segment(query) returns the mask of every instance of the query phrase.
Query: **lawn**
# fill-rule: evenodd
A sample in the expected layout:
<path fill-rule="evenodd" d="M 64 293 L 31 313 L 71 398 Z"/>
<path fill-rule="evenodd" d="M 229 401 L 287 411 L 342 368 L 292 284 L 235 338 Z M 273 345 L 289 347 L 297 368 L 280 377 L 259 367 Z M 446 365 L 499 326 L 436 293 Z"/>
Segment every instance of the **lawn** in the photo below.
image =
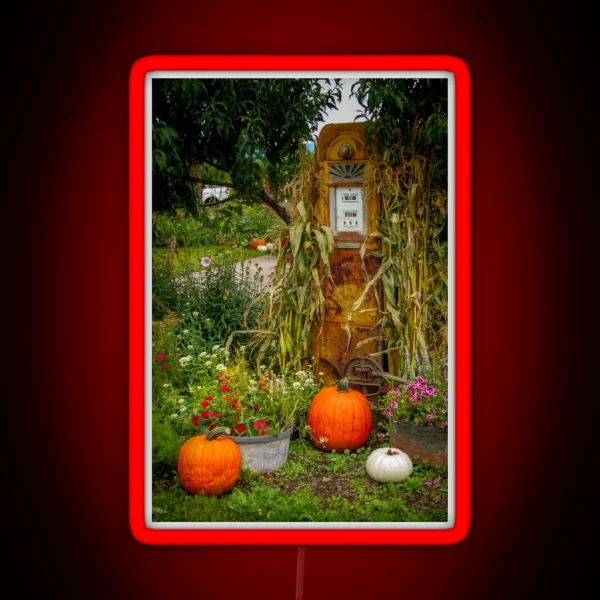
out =
<path fill-rule="evenodd" d="M 163 522 L 404 522 L 408 521 L 431 522 L 443 522 L 447 520 L 447 468 L 414 464 L 412 475 L 401 483 L 378 483 L 369 478 L 365 470 L 365 462 L 371 451 L 384 445 L 374 437 L 365 448 L 343 454 L 321 452 L 301 438 L 291 440 L 289 456 L 285 465 L 271 474 L 256 475 L 244 470 L 233 490 L 219 497 L 193 496 L 182 489 L 174 472 L 170 477 L 155 479 L 153 485 L 153 520 Z"/>
<path fill-rule="evenodd" d="M 269 253 L 256 251 L 249 248 L 239 248 L 223 246 L 201 246 L 199 247 L 181 247 L 176 249 L 174 257 L 173 265 L 175 272 L 181 273 L 193 270 L 199 271 L 205 268 L 200 265 L 200 260 L 205 257 L 209 258 L 217 265 L 228 264 L 264 255 Z M 152 251 L 153 259 L 166 259 L 168 250 L 162 247 L 159 248 L 153 247 Z"/>

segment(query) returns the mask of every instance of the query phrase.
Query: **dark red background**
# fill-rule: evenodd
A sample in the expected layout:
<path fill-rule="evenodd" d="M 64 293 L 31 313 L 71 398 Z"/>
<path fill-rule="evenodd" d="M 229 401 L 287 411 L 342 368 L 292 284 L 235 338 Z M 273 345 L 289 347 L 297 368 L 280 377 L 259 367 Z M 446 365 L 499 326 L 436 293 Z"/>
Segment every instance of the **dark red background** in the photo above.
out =
<path fill-rule="evenodd" d="M 308 547 L 306 557 L 305 598 L 370 597 L 512 597 L 555 589 L 573 569 L 573 548 L 563 542 L 578 522 L 571 517 L 590 518 L 571 497 L 581 483 L 572 471 L 575 449 L 558 436 L 571 417 L 563 413 L 564 396 L 574 388 L 572 372 L 580 350 L 567 341 L 574 314 L 566 303 L 579 293 L 575 203 L 581 178 L 555 179 L 580 165 L 585 126 L 572 142 L 566 139 L 581 124 L 575 117 L 583 46 L 573 13 L 542 3 L 463 4 L 459 7 L 443 2 L 365 4 L 363 8 L 337 4 L 297 5 L 297 13 L 284 18 L 284 3 L 205 4 L 142 2 L 26 8 L 8 27 L 16 38 L 5 56 L 3 121 L 5 161 L 5 320 L 13 335 L 6 348 L 5 381 L 16 388 L 7 397 L 6 437 L 13 437 L 2 463 L 10 509 L 4 516 L 16 529 L 12 553 L 23 570 L 21 588 L 89 598 L 117 593 L 148 597 L 200 596 L 220 586 L 244 598 L 294 598 L 295 547 L 149 547 L 136 542 L 129 533 L 127 494 L 128 341 L 127 337 L 128 75 L 134 60 L 150 54 L 300 54 L 304 53 L 451 54 L 465 60 L 471 71 L 472 95 L 473 470 L 472 528 L 466 541 L 451 547 Z"/>

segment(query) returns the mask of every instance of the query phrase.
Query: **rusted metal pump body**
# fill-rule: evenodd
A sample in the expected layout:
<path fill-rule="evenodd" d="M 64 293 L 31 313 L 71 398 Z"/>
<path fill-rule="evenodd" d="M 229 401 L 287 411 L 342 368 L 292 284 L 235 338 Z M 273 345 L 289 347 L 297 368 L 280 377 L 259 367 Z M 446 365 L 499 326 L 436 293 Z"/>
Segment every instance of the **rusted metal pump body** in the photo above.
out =
<path fill-rule="evenodd" d="M 336 248 L 330 259 L 332 280 L 324 277 L 323 292 L 325 300 L 325 314 L 322 333 L 313 335 L 312 354 L 316 359 L 318 370 L 324 372 L 326 383 L 334 383 L 346 375 L 350 378 L 352 387 L 363 392 L 373 403 L 386 381 L 378 374 L 382 371 L 380 357 L 369 358 L 367 354 L 377 353 L 384 347 L 379 340 L 360 345 L 365 339 L 383 336 L 379 323 L 380 313 L 381 289 L 376 285 L 370 290 L 361 307 L 348 318 L 352 307 L 364 291 L 368 280 L 376 274 L 381 260 L 371 254 L 380 248 L 377 238 L 367 238 L 377 227 L 371 216 L 379 214 L 378 197 L 364 184 L 368 161 L 364 138 L 364 125 L 360 123 L 326 125 L 321 131 L 316 150 L 322 183 L 318 200 L 320 221 L 332 229 Z M 361 262 L 360 250 L 365 241 L 365 256 Z"/>

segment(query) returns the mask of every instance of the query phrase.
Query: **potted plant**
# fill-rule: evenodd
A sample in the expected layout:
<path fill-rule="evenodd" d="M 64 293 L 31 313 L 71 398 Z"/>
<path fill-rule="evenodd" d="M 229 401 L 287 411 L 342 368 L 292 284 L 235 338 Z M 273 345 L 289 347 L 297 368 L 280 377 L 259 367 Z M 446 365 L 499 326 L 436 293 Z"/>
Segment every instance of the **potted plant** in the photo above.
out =
<path fill-rule="evenodd" d="M 307 372 L 301 371 L 285 376 L 266 371 L 263 366 L 257 373 L 249 371 L 243 356 L 239 356 L 227 364 L 216 365 L 219 370 L 212 385 L 204 386 L 205 394 L 191 418 L 192 423 L 205 431 L 210 431 L 217 427 L 230 427 L 231 439 L 240 447 L 243 462 L 248 469 L 257 473 L 267 473 L 281 467 L 287 459 L 289 444 L 294 425 L 300 414 L 305 414 L 312 398 L 319 389 L 319 385 Z"/>
<path fill-rule="evenodd" d="M 408 454 L 417 464 L 426 459 L 431 464 L 447 464 L 448 444 L 448 391 L 447 368 L 445 363 L 436 366 L 427 365 L 419 375 L 412 380 L 388 391 L 382 398 L 380 406 L 384 420 L 382 424 L 390 435 L 390 445 L 399 449 Z"/>

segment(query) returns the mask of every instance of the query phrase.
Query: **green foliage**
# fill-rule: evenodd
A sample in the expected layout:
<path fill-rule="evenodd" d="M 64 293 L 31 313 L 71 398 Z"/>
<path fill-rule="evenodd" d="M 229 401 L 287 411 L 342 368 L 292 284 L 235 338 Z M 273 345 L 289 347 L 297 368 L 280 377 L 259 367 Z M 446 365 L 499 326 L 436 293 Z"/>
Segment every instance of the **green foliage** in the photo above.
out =
<path fill-rule="evenodd" d="M 360 116 L 367 119 L 365 130 L 367 141 L 374 153 L 393 166 L 399 164 L 403 158 L 404 151 L 409 158 L 414 154 L 421 154 L 432 158 L 436 162 L 440 181 L 444 179 L 447 166 L 447 96 L 448 92 L 446 79 L 370 79 L 361 79 L 352 86 L 352 93 L 364 110 Z"/>
<path fill-rule="evenodd" d="M 234 245 L 247 246 L 251 240 L 273 238 L 280 230 L 283 223 L 272 210 L 266 209 L 261 205 L 247 205 L 240 201 L 233 200 L 217 207 L 200 207 L 195 215 L 181 209 L 177 210 L 175 214 L 153 212 L 152 234 L 154 247 L 165 247 L 173 237 L 179 247 L 189 247 L 223 245 L 230 246 Z"/>
<path fill-rule="evenodd" d="M 203 179 L 210 174 L 210 167 L 229 174 L 236 195 L 247 201 L 261 202 L 265 177 L 271 190 L 276 193 L 294 174 L 298 166 L 299 140 L 309 140 L 328 110 L 334 109 L 341 96 L 339 80 L 307 79 L 154 79 L 153 84 L 153 209 L 161 211 L 180 207 L 197 208 L 197 184 L 189 179 L 191 167 L 201 166 Z"/>
<path fill-rule="evenodd" d="M 169 256 L 161 258 L 153 257 L 153 275 L 152 280 L 153 298 L 153 319 L 162 319 L 168 312 L 175 311 L 182 322 L 181 329 L 192 329 L 195 336 L 207 346 L 225 343 L 232 332 L 243 328 L 244 314 L 249 310 L 246 321 L 251 327 L 255 322 L 260 309 L 260 304 L 251 305 L 254 301 L 265 289 L 264 277 L 260 268 L 253 274 L 247 261 L 242 268 L 235 263 L 216 264 L 206 268 L 199 265 L 188 270 L 175 270 L 169 260 Z M 233 348 L 243 344 L 248 336 L 241 335 L 234 341 Z M 193 274 L 200 271 L 199 277 Z"/>
<path fill-rule="evenodd" d="M 182 444 L 186 441 L 187 438 L 177 433 L 171 422 L 167 419 L 161 419 L 157 414 L 153 414 L 152 421 L 152 470 L 154 476 L 171 476 L 176 472 L 179 452 Z"/>

